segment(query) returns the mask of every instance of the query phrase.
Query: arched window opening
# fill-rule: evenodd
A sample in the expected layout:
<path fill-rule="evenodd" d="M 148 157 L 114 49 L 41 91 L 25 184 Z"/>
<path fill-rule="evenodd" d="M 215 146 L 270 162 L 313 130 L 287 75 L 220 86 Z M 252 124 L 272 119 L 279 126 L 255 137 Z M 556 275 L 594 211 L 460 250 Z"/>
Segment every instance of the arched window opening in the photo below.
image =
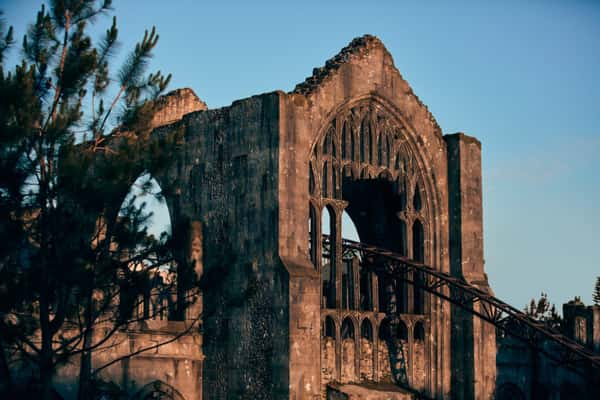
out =
<path fill-rule="evenodd" d="M 323 166 L 322 181 L 322 197 L 325 198 L 329 197 L 329 189 L 331 185 L 330 186 L 329 179 L 330 175 L 329 174 L 329 163 L 325 162 Z"/>
<path fill-rule="evenodd" d="M 332 164 L 332 168 L 331 175 L 332 179 L 330 193 L 330 197 L 332 198 L 336 198 L 338 193 L 338 172 L 337 168 L 335 164 Z"/>
<path fill-rule="evenodd" d="M 354 253 L 347 253 L 343 261 L 342 282 L 342 307 L 345 309 L 356 309 L 357 301 L 356 296 L 358 295 L 356 286 L 359 273 L 359 255 Z M 342 217 L 342 238 L 354 241 L 360 241 L 356 227 L 353 221 L 347 212 L 343 210 Z"/>
<path fill-rule="evenodd" d="M 358 267 L 358 263 L 353 259 L 344 259 L 343 264 L 341 288 L 342 292 L 342 308 L 346 309 L 355 310 L 355 276 L 354 269 Z"/>
<path fill-rule="evenodd" d="M 177 272 L 178 264 L 173 258 L 174 253 L 169 246 L 172 229 L 169 211 L 158 182 L 147 172 L 134 181 L 119 211 L 119 216 L 113 229 L 115 240 L 111 247 L 115 257 L 122 260 L 135 259 L 135 262 L 129 262 L 119 274 L 119 283 L 121 287 L 119 299 L 119 314 L 126 317 L 136 315 L 138 319 L 164 320 L 175 319 L 185 314 L 177 312 Z M 140 252 L 141 248 L 136 245 L 142 241 L 157 249 L 156 253 L 146 254 L 144 245 L 144 252 Z M 131 241 L 127 239 L 123 240 L 117 238 L 130 238 L 133 231 L 143 239 Z"/>
<path fill-rule="evenodd" d="M 351 127 L 350 128 L 348 132 L 350 137 L 350 153 L 349 158 L 354 161 L 357 157 L 356 145 L 355 140 L 356 142 L 355 135 L 355 129 Z"/>
<path fill-rule="evenodd" d="M 316 252 L 317 246 L 317 240 L 320 240 L 317 236 L 317 218 L 316 211 L 313 205 L 311 203 L 309 206 L 309 220 L 308 224 L 309 236 L 309 255 L 310 259 L 313 263 L 313 265 L 317 266 L 317 256 Z"/>
<path fill-rule="evenodd" d="M 328 316 L 325 319 L 324 323 L 323 332 L 322 332 L 324 337 L 329 337 L 335 340 L 337 335 L 336 334 L 336 328 L 335 323 L 332 317 Z"/>
<path fill-rule="evenodd" d="M 420 220 L 416 219 L 413 224 L 413 259 L 418 262 L 424 263 L 425 254 L 424 253 L 424 229 L 422 224 Z"/>
<path fill-rule="evenodd" d="M 342 235 L 343 239 L 346 239 L 354 241 L 360 242 L 360 240 L 356 226 L 353 221 L 349 214 L 345 211 L 343 211 L 342 216 Z"/>
<path fill-rule="evenodd" d="M 389 168 L 391 165 L 390 156 L 391 158 L 391 149 L 390 136 L 386 134 L 385 137 L 385 142 L 386 146 L 385 151 L 385 165 Z"/>
<path fill-rule="evenodd" d="M 355 338 L 355 334 L 354 325 L 352 320 L 350 317 L 346 317 L 343 321 L 342 323 L 341 332 L 341 338 L 344 339 L 352 338 L 353 339 Z"/>
<path fill-rule="evenodd" d="M 398 338 L 405 341 L 408 341 L 408 329 L 404 321 L 400 320 L 398 326 Z"/>
<path fill-rule="evenodd" d="M 400 255 L 405 256 L 407 255 L 407 230 L 406 221 L 403 219 L 399 219 L 399 228 L 400 226 L 398 249 Z"/>
<path fill-rule="evenodd" d="M 424 314 L 425 300 L 423 287 L 424 279 L 423 273 L 419 271 L 414 271 L 413 276 L 414 286 L 413 290 L 414 294 L 414 300 L 413 302 L 415 314 Z M 424 231 L 422 223 L 417 219 L 413 224 L 413 259 L 418 262 L 424 263 Z"/>
<path fill-rule="evenodd" d="M 415 192 L 413 198 L 413 209 L 417 212 L 421 211 L 422 207 L 422 204 L 420 190 L 418 184 L 415 188 Z"/>
<path fill-rule="evenodd" d="M 368 160 L 370 164 L 374 164 L 374 152 L 375 148 L 374 143 L 374 132 L 369 126 L 368 133 Z"/>
<path fill-rule="evenodd" d="M 332 124 L 332 125 L 328 130 L 325 136 L 323 143 L 323 154 L 326 155 L 330 155 L 334 157 L 336 156 L 336 151 L 334 138 L 335 128 L 334 124 Z"/>
<path fill-rule="evenodd" d="M 342 154 L 342 159 L 347 159 L 348 157 L 349 148 L 348 137 L 349 136 L 347 130 L 348 123 L 344 122 L 342 126 L 341 150 Z"/>
<path fill-rule="evenodd" d="M 361 326 L 361 337 L 369 341 L 373 341 L 373 328 L 371 323 L 369 319 L 365 318 L 362 323 Z"/>
<path fill-rule="evenodd" d="M 380 134 L 378 139 L 377 142 L 377 159 L 378 165 L 382 166 L 385 165 L 384 156 L 384 133 Z"/>
<path fill-rule="evenodd" d="M 403 177 L 399 177 L 396 181 L 397 185 L 399 204 L 400 211 L 406 211 L 407 209 L 407 202 L 406 183 Z"/>
<path fill-rule="evenodd" d="M 327 246 L 323 245 L 321 266 L 322 290 L 322 306 L 328 308 L 336 308 L 336 283 L 335 281 L 336 277 L 335 264 L 332 260 L 332 254 L 331 249 Z M 335 217 L 334 210 L 330 207 L 326 207 L 322 211 L 321 226 L 322 234 L 327 235 L 334 236 L 335 228 Z"/>
<path fill-rule="evenodd" d="M 134 395 L 133 399 L 136 400 L 184 400 L 183 396 L 174 388 L 170 385 L 161 381 L 157 380 L 144 386 L 139 392 Z"/>
<path fill-rule="evenodd" d="M 362 121 L 361 125 L 360 134 L 360 162 L 362 163 L 366 162 L 367 156 L 367 144 L 368 126 L 368 122 L 366 118 Z"/>
<path fill-rule="evenodd" d="M 373 276 L 372 272 L 366 271 L 363 267 L 360 270 L 360 309 L 363 311 L 373 311 L 373 297 L 372 293 L 373 283 Z"/>
<path fill-rule="evenodd" d="M 415 324 L 413 334 L 415 340 L 418 341 L 424 341 L 425 337 L 425 331 L 423 322 L 419 321 Z"/>

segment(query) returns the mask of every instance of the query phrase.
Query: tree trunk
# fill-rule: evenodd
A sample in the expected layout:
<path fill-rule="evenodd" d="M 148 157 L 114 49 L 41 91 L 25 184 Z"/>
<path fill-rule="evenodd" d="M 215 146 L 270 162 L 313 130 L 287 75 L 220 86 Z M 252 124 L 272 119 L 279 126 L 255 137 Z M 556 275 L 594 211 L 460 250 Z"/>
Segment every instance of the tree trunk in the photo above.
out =
<path fill-rule="evenodd" d="M 12 387 L 12 379 L 10 374 L 10 370 L 6 358 L 5 344 L 1 337 L 0 339 L 0 393 L 11 393 Z"/>
<path fill-rule="evenodd" d="M 44 294 L 40 299 L 40 311 L 41 333 L 41 345 L 39 370 L 40 376 L 40 398 L 44 400 L 51 400 L 52 388 L 52 380 L 54 372 L 53 367 L 52 335 L 50 330 L 49 311 L 48 303 L 45 300 Z"/>
<path fill-rule="evenodd" d="M 78 397 L 78 400 L 84 400 L 92 398 L 91 387 L 91 380 L 92 356 L 91 351 L 85 349 L 90 349 L 92 345 L 93 335 L 92 311 L 93 303 L 91 290 L 88 295 L 87 306 L 85 312 L 85 322 L 86 322 L 84 334 L 83 347 L 83 351 L 81 355 L 80 366 Z"/>

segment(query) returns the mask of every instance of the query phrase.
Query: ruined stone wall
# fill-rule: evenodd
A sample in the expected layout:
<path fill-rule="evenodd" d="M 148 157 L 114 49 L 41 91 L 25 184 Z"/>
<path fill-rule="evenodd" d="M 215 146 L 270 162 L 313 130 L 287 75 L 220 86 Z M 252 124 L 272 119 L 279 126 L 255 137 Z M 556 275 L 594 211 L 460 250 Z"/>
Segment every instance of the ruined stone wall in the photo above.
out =
<path fill-rule="evenodd" d="M 274 93 L 235 102 L 231 107 L 187 115 L 181 123 L 185 133 L 184 150 L 174 165 L 168 177 L 174 186 L 175 202 L 182 218 L 202 221 L 203 252 L 204 330 L 206 360 L 204 374 L 204 398 L 219 399 L 247 396 L 259 399 L 286 396 L 289 390 L 287 365 L 288 349 L 288 300 L 287 275 L 277 258 L 278 206 L 277 197 L 278 133 L 278 95 Z"/>
<path fill-rule="evenodd" d="M 481 163 L 481 144 L 477 139 L 459 133 L 444 136 L 448 146 L 448 153 L 450 236 L 450 266 L 452 275 L 461 278 L 485 292 L 493 294 L 484 271 L 483 246 L 483 219 Z M 452 306 L 452 345 L 453 397 L 459 399 L 491 399 L 495 390 L 496 364 L 495 359 L 496 352 L 495 327 L 485 322 L 457 306 Z M 470 306 L 476 309 L 481 305 L 476 304 Z"/>
<path fill-rule="evenodd" d="M 360 341 L 360 381 L 374 381 L 374 348 L 373 341 L 365 338 L 361 338 Z"/>
<path fill-rule="evenodd" d="M 378 39 L 367 36 L 356 40 L 326 63 L 325 67 L 315 69 L 313 75 L 289 94 L 282 98 L 281 119 L 281 132 L 280 175 L 285 181 L 285 190 L 280 190 L 281 217 L 280 236 L 285 239 L 285 250 L 304 260 L 309 258 L 307 242 L 309 206 L 308 176 L 309 164 L 313 149 L 325 134 L 324 130 L 340 111 L 350 108 L 353 104 L 373 102 L 381 106 L 406 128 L 406 134 L 427 183 L 424 191 L 431 206 L 431 216 L 430 234 L 426 244 L 429 264 L 440 271 L 449 272 L 448 253 L 447 174 L 446 146 L 439 127 L 427 109 L 414 94 L 395 68 L 391 56 Z M 428 359 L 427 391 L 431 396 L 450 397 L 450 325 L 448 304 L 436 299 L 428 299 L 428 312 L 432 321 L 430 346 L 424 353 Z M 304 338 L 303 348 L 316 349 L 320 347 L 320 337 Z M 386 366 L 382 359 L 390 360 L 386 355 L 378 354 L 379 371 Z M 297 374 L 305 374 L 318 372 L 305 365 Z M 308 305 L 312 314 L 318 305 L 319 295 L 315 302 Z M 318 283 L 310 290 L 320 290 Z"/>

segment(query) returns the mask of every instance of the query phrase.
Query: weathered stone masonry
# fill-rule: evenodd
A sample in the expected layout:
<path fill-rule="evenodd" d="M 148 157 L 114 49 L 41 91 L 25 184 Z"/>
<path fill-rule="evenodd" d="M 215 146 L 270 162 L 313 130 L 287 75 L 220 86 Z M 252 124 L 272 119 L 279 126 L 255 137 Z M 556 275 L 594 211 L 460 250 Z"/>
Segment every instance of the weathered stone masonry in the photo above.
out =
<path fill-rule="evenodd" d="M 319 399 L 326 393 L 326 383 L 366 384 L 361 390 L 373 390 L 392 381 L 397 355 L 387 347 L 385 315 L 392 308 L 399 313 L 398 330 L 409 385 L 433 398 L 488 399 L 493 395 L 495 371 L 494 329 L 407 284 L 396 287 L 361 269 L 358 259 L 341 253 L 342 212 L 346 211 L 354 221 L 362 242 L 390 249 L 489 290 L 483 267 L 480 143 L 464 134 L 444 136 L 435 119 L 395 68 L 392 57 L 378 39 L 369 35 L 356 39 L 290 93 L 278 91 L 240 100 L 220 109 L 209 110 L 188 90 L 178 91 L 165 105 L 174 114 L 157 116 L 157 135 L 176 128 L 184 131 L 182 149 L 167 172 L 156 177 L 165 193 L 175 234 L 188 236 L 190 259 L 195 261 L 203 282 L 203 310 L 201 391 L 203 399 Z M 322 213 L 330 214 L 332 246 L 322 248 Z M 185 392 L 198 399 L 198 386 Z"/>

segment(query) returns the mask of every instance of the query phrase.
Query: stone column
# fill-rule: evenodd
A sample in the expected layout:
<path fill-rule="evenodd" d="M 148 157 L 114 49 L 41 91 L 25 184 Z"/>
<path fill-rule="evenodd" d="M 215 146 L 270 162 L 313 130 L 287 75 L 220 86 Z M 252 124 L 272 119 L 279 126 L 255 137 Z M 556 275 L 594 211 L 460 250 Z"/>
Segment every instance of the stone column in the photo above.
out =
<path fill-rule="evenodd" d="M 357 257 L 353 257 L 351 265 L 353 280 L 353 292 L 354 310 L 360 310 L 360 299 L 361 295 L 360 290 L 360 280 L 359 267 L 360 269 L 359 261 Z"/>
<path fill-rule="evenodd" d="M 476 139 L 460 133 L 444 136 L 447 145 L 448 163 L 448 170 L 450 261 L 450 274 L 456 277 L 463 278 L 471 284 L 488 293 L 492 293 L 484 271 L 483 244 L 481 155 L 481 143 Z M 451 330 L 452 354 L 452 392 L 456 399 L 491 399 L 495 390 L 496 360 L 495 326 L 487 323 L 454 305 L 451 310 L 452 325 Z M 478 308 L 480 304 L 474 304 L 472 308 Z"/>
<path fill-rule="evenodd" d="M 372 311 L 376 313 L 379 312 L 379 289 L 378 276 L 374 273 L 369 273 L 371 278 L 372 292 Z"/>

